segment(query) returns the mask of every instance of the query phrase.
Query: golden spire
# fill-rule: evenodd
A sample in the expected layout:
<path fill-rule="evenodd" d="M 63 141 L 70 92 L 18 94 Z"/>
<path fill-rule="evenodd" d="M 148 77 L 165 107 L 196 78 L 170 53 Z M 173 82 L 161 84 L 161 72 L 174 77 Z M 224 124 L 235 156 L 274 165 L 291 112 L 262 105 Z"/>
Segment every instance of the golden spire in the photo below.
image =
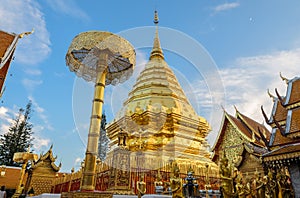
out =
<path fill-rule="evenodd" d="M 159 20 L 158 15 L 158 13 L 155 9 L 154 22 L 155 26 L 156 24 L 156 29 L 154 41 L 153 46 L 150 57 L 150 61 L 153 57 L 159 57 L 163 59 L 164 59 L 163 51 L 162 50 L 160 44 L 160 42 L 158 34 L 158 24 Z"/>

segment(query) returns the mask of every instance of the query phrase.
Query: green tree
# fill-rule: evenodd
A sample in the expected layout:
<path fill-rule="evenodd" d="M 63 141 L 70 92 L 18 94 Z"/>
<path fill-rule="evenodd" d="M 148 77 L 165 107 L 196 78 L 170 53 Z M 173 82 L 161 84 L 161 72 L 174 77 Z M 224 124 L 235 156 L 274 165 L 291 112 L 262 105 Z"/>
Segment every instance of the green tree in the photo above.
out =
<path fill-rule="evenodd" d="M 1 135 L 0 136 L 0 165 L 15 166 L 19 166 L 21 165 L 13 161 L 13 157 L 14 153 L 19 152 L 26 152 L 28 148 L 32 146 L 32 142 L 34 138 L 32 136 L 33 134 L 32 129 L 33 125 L 29 122 L 30 118 L 30 115 L 32 111 L 31 108 L 32 104 L 30 100 L 26 106 L 26 109 L 20 108 L 18 114 L 11 124 L 11 125 L 8 132 Z"/>
<path fill-rule="evenodd" d="M 98 156 L 102 162 L 106 159 L 106 153 L 107 155 L 109 141 L 110 141 L 106 134 L 106 116 L 104 112 L 102 115 L 101 125 L 100 132 L 100 134 L 98 144 Z"/>

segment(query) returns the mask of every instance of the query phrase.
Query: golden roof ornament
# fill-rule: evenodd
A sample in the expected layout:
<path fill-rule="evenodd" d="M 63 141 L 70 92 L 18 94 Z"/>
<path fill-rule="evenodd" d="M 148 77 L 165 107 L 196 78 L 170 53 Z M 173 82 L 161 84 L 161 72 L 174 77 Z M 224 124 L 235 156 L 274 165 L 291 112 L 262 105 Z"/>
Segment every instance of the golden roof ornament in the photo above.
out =
<path fill-rule="evenodd" d="M 285 81 L 287 85 L 289 80 L 290 79 L 288 79 L 285 77 L 283 77 L 281 71 L 280 74 L 280 78 L 284 81 Z"/>
<path fill-rule="evenodd" d="M 34 33 L 34 27 L 31 32 L 24 32 L 20 34 L 19 33 L 19 38 L 22 38 L 26 35 L 27 36 L 33 33 Z"/>
<path fill-rule="evenodd" d="M 275 100 L 275 96 L 271 94 L 269 89 L 268 88 L 267 92 L 269 96 L 269 97 L 273 99 L 273 102 Z"/>
<path fill-rule="evenodd" d="M 154 23 L 156 26 L 159 22 L 158 13 L 155 9 Z"/>

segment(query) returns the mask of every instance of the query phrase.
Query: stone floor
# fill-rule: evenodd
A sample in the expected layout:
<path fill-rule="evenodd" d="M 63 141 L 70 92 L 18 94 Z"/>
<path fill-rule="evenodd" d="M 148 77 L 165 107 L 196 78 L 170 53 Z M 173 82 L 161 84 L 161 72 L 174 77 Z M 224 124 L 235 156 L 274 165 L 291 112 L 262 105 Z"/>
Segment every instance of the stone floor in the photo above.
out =
<path fill-rule="evenodd" d="M 144 198 L 172 198 L 172 196 L 168 195 L 160 195 L 152 194 L 148 194 L 141 197 Z M 137 198 L 137 196 L 135 195 L 113 195 L 113 198 Z"/>

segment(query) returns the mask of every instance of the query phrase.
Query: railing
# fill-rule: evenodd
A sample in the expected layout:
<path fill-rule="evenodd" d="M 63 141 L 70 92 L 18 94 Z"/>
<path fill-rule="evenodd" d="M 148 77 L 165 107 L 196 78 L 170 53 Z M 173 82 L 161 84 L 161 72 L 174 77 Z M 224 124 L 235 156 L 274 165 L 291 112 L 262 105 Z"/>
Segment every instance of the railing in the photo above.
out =
<path fill-rule="evenodd" d="M 82 173 L 82 168 L 80 170 L 74 173 L 67 173 L 59 175 L 56 179 L 52 188 L 52 193 L 57 193 L 74 191 L 78 191 L 80 188 Z M 97 166 L 97 172 L 95 185 L 95 190 L 100 191 L 106 191 L 108 188 L 110 172 L 108 169 L 108 166 L 103 166 L 101 167 Z M 146 194 L 155 194 L 155 190 L 154 183 L 156 176 L 157 178 L 158 170 L 139 170 L 143 172 L 146 185 Z M 136 170 L 132 170 L 130 179 L 131 183 L 132 192 L 136 194 L 137 192 L 136 187 L 136 183 L 139 179 L 139 174 Z M 219 178 L 210 177 L 209 180 L 211 188 L 214 192 L 219 189 Z M 194 175 L 199 186 L 199 189 L 205 189 L 205 176 Z M 162 180 L 165 185 L 165 189 L 167 188 L 168 182 L 170 178 L 170 172 L 160 171 L 161 177 L 162 175 Z M 184 180 L 187 174 L 181 174 L 180 177 Z"/>

